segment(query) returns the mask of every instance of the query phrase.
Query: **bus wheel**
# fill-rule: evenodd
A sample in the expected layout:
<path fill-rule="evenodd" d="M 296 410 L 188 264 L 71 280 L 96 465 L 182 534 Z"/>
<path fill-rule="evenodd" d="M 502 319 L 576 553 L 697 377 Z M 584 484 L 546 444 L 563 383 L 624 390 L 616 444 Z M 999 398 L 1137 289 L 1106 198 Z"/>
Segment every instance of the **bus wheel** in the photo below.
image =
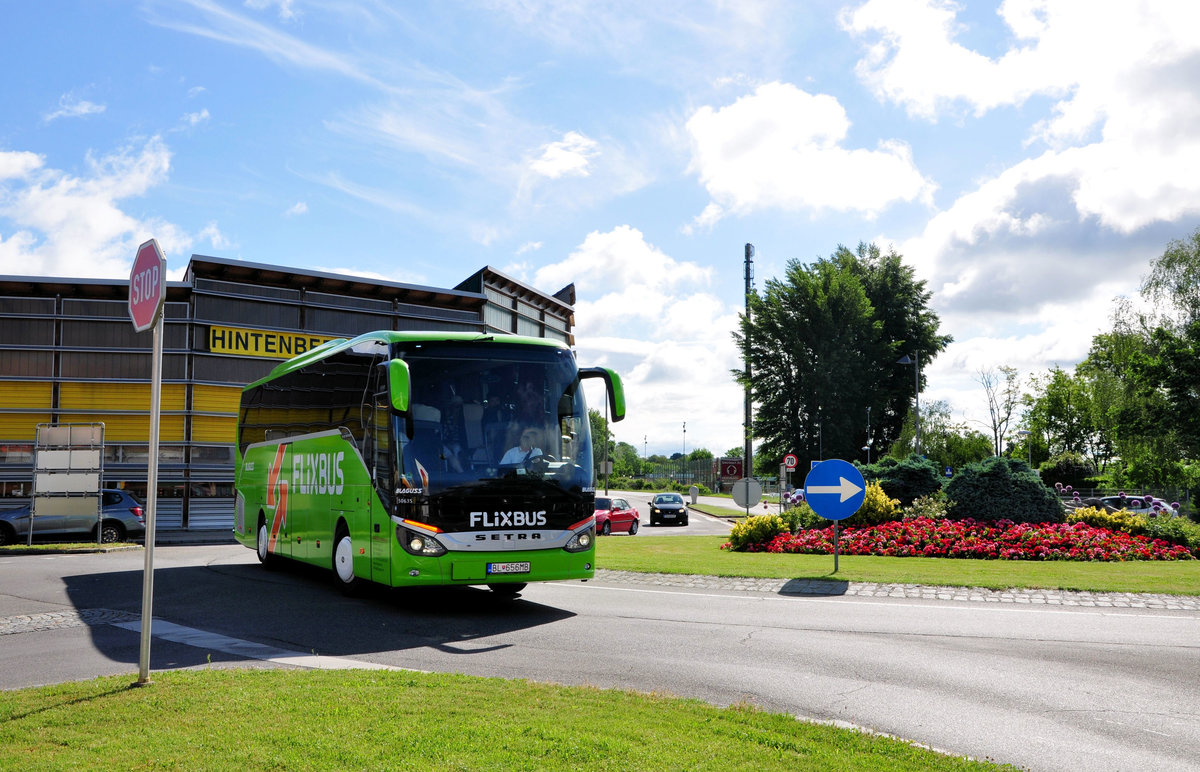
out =
<path fill-rule="evenodd" d="M 358 594 L 364 582 L 354 575 L 353 564 L 354 548 L 349 534 L 344 530 L 339 530 L 335 543 L 333 558 L 333 566 L 338 583 L 344 594 L 352 596 Z"/>
<path fill-rule="evenodd" d="M 256 545 L 256 553 L 260 562 L 266 569 L 274 569 L 277 564 L 277 558 L 268 551 L 269 537 L 269 532 L 265 520 L 260 520 L 257 534 Z"/>
<path fill-rule="evenodd" d="M 528 585 L 525 583 L 504 583 L 502 584 L 492 584 L 488 585 L 489 589 L 498 597 L 508 599 L 514 598 Z"/>

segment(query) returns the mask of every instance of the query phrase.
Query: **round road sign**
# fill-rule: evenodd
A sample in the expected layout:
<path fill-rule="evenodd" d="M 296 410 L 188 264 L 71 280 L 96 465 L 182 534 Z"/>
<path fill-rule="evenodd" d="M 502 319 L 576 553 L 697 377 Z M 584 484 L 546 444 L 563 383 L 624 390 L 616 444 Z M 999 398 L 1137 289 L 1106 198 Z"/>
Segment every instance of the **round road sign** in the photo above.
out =
<path fill-rule="evenodd" d="M 862 506 L 865 496 L 865 481 L 858 469 L 848 462 L 838 459 L 831 459 L 822 462 L 813 467 L 806 477 L 804 487 L 805 499 L 811 508 L 819 515 L 830 520 L 841 520 L 855 513 Z"/>
<path fill-rule="evenodd" d="M 138 248 L 130 274 L 128 310 L 136 332 L 142 332 L 152 328 L 157 322 L 161 314 L 165 298 L 165 261 L 156 239 L 150 239 Z"/>
<path fill-rule="evenodd" d="M 798 459 L 796 455 L 792 454 L 786 454 L 783 460 L 784 466 L 789 470 L 797 468 L 798 464 Z"/>
<path fill-rule="evenodd" d="M 734 501 L 738 507 L 747 508 L 757 505 L 761 499 L 762 495 L 762 485 L 752 478 L 744 478 L 734 483 L 732 487 L 732 494 Z"/>

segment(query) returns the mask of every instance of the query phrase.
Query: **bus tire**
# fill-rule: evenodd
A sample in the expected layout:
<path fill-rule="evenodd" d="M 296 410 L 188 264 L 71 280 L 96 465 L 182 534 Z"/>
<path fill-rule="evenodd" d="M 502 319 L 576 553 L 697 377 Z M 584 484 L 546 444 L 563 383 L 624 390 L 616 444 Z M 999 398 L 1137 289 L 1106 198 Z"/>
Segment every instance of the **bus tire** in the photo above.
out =
<path fill-rule="evenodd" d="M 354 574 L 353 565 L 354 547 L 350 536 L 345 527 L 340 526 L 335 541 L 333 556 L 333 568 L 338 585 L 344 594 L 348 596 L 357 596 L 361 591 L 365 582 Z"/>
<path fill-rule="evenodd" d="M 527 586 L 527 583 L 499 583 L 488 585 L 489 589 L 499 598 L 510 599 L 517 597 L 522 590 Z"/>
<path fill-rule="evenodd" d="M 267 527 L 265 517 L 260 517 L 257 533 L 256 542 L 256 554 L 261 565 L 268 570 L 274 570 L 278 564 L 278 558 L 268 551 L 269 539 L 269 531 Z"/>

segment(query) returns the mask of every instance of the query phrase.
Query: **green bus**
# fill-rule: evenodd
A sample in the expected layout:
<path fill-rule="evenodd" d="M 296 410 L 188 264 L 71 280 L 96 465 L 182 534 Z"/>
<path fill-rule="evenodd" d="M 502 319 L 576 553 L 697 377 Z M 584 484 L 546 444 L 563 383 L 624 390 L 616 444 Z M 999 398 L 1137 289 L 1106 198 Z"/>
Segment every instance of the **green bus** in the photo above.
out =
<path fill-rule="evenodd" d="M 496 594 L 514 596 L 530 581 L 592 578 L 595 562 L 594 473 L 588 412 L 581 381 L 595 377 L 605 382 L 611 421 L 624 417 L 624 391 L 618 374 L 606 368 L 578 369 L 572 351 L 557 341 L 511 335 L 381 331 L 329 342 L 277 365 L 267 376 L 243 388 L 237 436 L 235 536 L 268 566 L 284 558 L 331 569 L 343 590 L 350 594 L 369 582 L 390 586 L 488 585 Z"/>

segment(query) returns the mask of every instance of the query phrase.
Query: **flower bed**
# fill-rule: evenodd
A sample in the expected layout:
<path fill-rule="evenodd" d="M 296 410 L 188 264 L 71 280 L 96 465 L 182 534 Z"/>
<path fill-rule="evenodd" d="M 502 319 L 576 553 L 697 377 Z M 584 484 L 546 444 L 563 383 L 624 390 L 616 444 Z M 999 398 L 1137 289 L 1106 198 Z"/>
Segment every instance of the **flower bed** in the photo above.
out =
<path fill-rule="evenodd" d="M 847 528 L 839 535 L 839 553 L 847 555 L 863 555 L 995 559 L 1102 561 L 1153 560 L 1187 560 L 1200 558 L 1185 546 L 1090 526 L 1082 522 L 1071 524 L 1017 524 L 1004 520 L 987 522 L 920 519 L 905 521 L 894 521 L 871 527 Z M 833 554 L 833 526 L 824 529 L 779 534 L 768 542 L 747 545 L 747 552 Z"/>

